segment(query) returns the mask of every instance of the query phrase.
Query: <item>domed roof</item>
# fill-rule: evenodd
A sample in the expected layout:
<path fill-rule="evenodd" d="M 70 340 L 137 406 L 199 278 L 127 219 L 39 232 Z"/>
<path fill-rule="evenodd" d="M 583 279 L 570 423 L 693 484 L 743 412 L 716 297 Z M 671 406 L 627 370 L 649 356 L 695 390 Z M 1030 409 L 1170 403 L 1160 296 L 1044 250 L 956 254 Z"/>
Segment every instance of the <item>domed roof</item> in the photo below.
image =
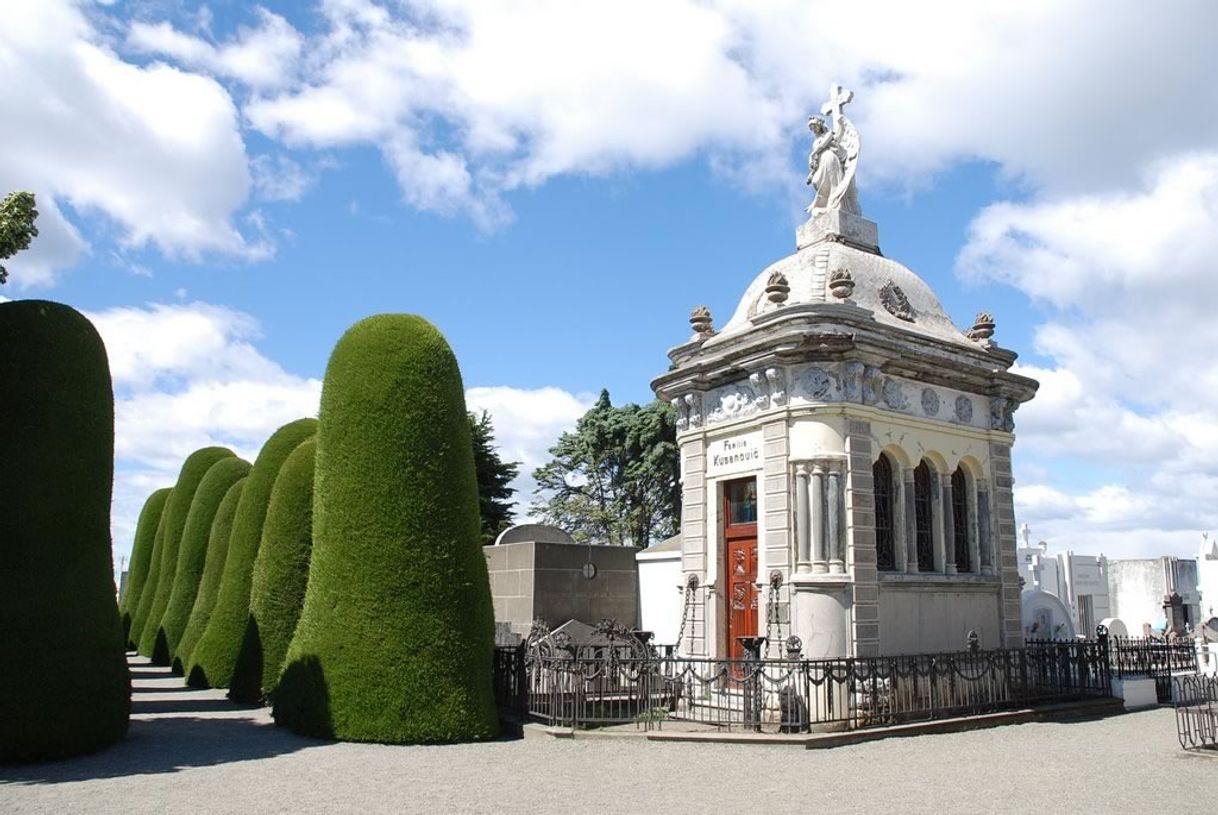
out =
<path fill-rule="evenodd" d="M 894 328 L 972 347 L 977 345 L 952 323 L 930 286 L 907 267 L 878 253 L 857 248 L 847 243 L 824 240 L 806 246 L 765 268 L 749 286 L 730 320 L 717 334 L 706 341 L 706 347 L 725 341 L 749 329 L 754 318 L 768 312 L 799 305 L 838 304 L 843 302 L 830 293 L 830 276 L 839 270 L 848 272 L 855 285 L 849 299 L 856 305 L 871 311 L 876 321 Z M 782 305 L 771 302 L 766 294 L 766 289 L 775 273 L 781 273 L 789 287 L 788 297 Z"/>

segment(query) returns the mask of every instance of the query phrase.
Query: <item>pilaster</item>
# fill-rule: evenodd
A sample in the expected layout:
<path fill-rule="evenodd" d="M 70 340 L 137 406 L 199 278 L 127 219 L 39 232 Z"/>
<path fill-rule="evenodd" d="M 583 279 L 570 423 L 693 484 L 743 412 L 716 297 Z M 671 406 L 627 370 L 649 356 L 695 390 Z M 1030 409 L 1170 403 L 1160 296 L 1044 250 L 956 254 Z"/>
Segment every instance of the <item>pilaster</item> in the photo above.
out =
<path fill-rule="evenodd" d="M 876 563 L 871 427 L 869 422 L 848 418 L 845 441 L 847 457 L 845 494 L 847 538 L 849 542 L 847 556 L 847 570 L 853 578 L 851 589 L 853 606 L 849 621 L 852 627 L 853 655 L 862 657 L 879 655 L 879 630 L 878 575 Z"/>
<path fill-rule="evenodd" d="M 1023 643 L 1022 615 L 1017 557 L 1016 529 L 1013 505 L 1013 480 L 1011 472 L 1010 443 L 994 441 L 990 445 L 990 458 L 992 474 L 991 498 L 993 506 L 993 523 L 996 558 L 995 567 L 1001 583 L 1001 610 L 1004 645 L 1009 648 L 1021 647 Z"/>

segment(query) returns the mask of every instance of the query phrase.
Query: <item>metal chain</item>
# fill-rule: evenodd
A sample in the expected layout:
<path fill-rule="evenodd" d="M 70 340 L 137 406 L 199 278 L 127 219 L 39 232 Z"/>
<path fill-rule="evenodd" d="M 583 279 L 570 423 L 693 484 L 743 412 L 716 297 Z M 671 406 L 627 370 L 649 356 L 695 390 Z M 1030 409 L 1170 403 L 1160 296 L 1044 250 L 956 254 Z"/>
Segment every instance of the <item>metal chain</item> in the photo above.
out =
<path fill-rule="evenodd" d="M 694 593 L 698 586 L 698 577 L 694 574 L 690 574 L 687 579 L 684 591 L 684 602 L 678 636 L 676 643 L 677 653 L 680 653 L 685 633 L 687 622 L 692 604 Z"/>

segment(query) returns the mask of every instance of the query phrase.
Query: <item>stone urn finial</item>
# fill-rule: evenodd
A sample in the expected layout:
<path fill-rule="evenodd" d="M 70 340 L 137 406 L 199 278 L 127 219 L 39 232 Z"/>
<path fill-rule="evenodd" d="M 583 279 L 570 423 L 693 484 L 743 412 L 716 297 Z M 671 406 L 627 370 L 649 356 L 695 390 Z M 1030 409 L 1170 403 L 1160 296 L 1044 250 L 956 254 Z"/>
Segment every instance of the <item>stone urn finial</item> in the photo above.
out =
<path fill-rule="evenodd" d="M 770 302 L 780 306 L 784 304 L 789 297 L 790 287 L 787 278 L 780 272 L 776 271 L 769 276 L 765 290 L 765 293 Z"/>
<path fill-rule="evenodd" d="M 989 341 L 994 335 L 996 325 L 993 316 L 988 312 L 982 311 L 977 314 L 975 318 L 973 327 L 967 332 L 967 336 L 971 339 L 983 341 Z"/>
<path fill-rule="evenodd" d="M 847 268 L 838 268 L 831 273 L 829 279 L 829 287 L 832 295 L 840 300 L 846 300 L 852 295 L 855 285 L 851 274 Z"/>
<path fill-rule="evenodd" d="M 704 305 L 698 305 L 692 310 L 689 321 L 695 333 L 699 339 L 706 339 L 714 334 L 713 319 L 710 310 Z"/>

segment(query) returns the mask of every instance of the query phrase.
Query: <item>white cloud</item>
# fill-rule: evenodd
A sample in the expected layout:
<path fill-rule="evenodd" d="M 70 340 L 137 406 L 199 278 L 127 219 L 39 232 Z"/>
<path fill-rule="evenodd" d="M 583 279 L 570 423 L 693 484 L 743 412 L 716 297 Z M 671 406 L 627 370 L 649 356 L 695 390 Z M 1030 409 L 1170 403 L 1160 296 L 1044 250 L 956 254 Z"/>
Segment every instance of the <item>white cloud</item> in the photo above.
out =
<path fill-rule="evenodd" d="M 218 47 L 207 40 L 181 32 L 166 22 L 154 23 L 134 22 L 128 31 L 126 46 L 134 51 L 169 57 L 185 67 L 205 70 L 259 89 L 274 89 L 290 81 L 296 71 L 304 39 L 284 18 L 262 7 L 256 7 L 258 26 L 240 26 L 230 42 Z"/>
<path fill-rule="evenodd" d="M 259 198 L 268 201 L 299 201 L 316 181 L 316 177 L 291 158 L 282 154 L 272 156 L 264 154 L 253 157 L 250 163 L 255 189 Z"/>
<path fill-rule="evenodd" d="M 115 389 L 115 439 L 116 471 L 112 526 L 117 555 L 129 553 L 136 518 L 144 500 L 156 488 L 173 485 L 183 460 L 196 449 L 210 445 L 227 446 L 251 462 L 267 438 L 281 425 L 304 416 L 316 415 L 321 385 L 320 380 L 290 374 L 255 348 L 259 327 L 251 316 L 217 305 L 197 303 L 116 308 L 87 314 L 105 341 Z"/>
<path fill-rule="evenodd" d="M 563 432 L 573 430 L 578 419 L 593 406 L 596 394 L 574 394 L 557 387 L 544 387 L 536 389 L 523 389 L 506 386 L 470 387 L 466 392 L 467 409 L 474 412 L 489 411 L 495 432 L 495 441 L 503 460 L 520 462 L 519 475 L 512 485 L 516 490 L 517 523 L 528 519 L 528 507 L 533 499 L 536 484 L 532 477 L 532 471 L 550 461 L 549 451 Z"/>
<path fill-rule="evenodd" d="M 1036 332 L 1036 351 L 1051 361 L 1048 365 L 1021 365 L 1016 370 L 1041 381 L 1040 393 L 1018 413 L 1018 454 L 1039 467 L 1039 478 L 1016 492 L 1021 519 L 1040 529 L 1036 535 L 1061 537 L 1079 549 L 1105 546 L 1107 552 L 1156 554 L 1149 546 L 1170 545 L 1172 554 L 1191 555 L 1200 531 L 1218 528 L 1218 507 L 1213 500 L 1218 481 L 1218 333 L 1210 305 L 1218 295 L 1213 259 L 1218 256 L 1218 152 L 1194 154 L 1140 168 L 1141 187 L 1130 191 L 1061 196 L 1021 204 L 1001 203 L 985 208 L 973 222 L 968 246 L 958 256 L 958 271 L 965 277 L 1007 282 L 1043 304 L 1048 315 Z M 1104 486 L 1088 490 L 1068 483 L 1080 468 L 1103 472 Z"/>
<path fill-rule="evenodd" d="M 269 247 L 249 240 L 232 224 L 232 216 L 247 199 L 250 181 L 237 113 L 227 91 L 215 80 L 160 63 L 141 68 L 120 59 L 75 5 L 62 0 L 45 0 L 6 8 L 4 27 L 0 27 L 0 91 L 6 100 L 4 149 L 0 153 L 0 189 L 29 189 L 38 196 L 40 234 L 29 251 L 11 260 L 15 285 L 45 285 L 86 251 L 86 239 L 63 217 L 59 203 L 112 222 L 124 247 L 154 246 L 171 256 L 196 259 L 205 253 L 265 257 Z"/>

